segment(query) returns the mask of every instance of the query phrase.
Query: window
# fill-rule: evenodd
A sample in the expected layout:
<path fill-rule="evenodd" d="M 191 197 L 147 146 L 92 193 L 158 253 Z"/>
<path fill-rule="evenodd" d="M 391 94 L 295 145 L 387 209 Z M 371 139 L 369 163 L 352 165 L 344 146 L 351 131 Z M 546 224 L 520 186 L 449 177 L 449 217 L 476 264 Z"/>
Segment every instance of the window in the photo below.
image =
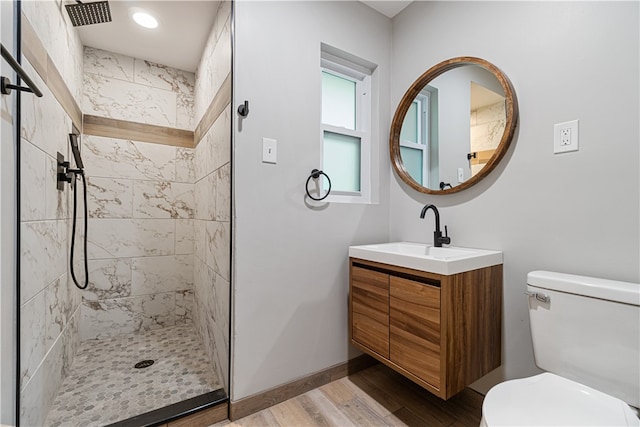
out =
<path fill-rule="evenodd" d="M 402 125 L 400 139 L 400 148 L 401 154 L 405 167 L 413 179 L 420 184 L 424 186 L 428 186 L 428 176 L 427 172 L 428 158 L 428 136 L 429 92 L 425 92 L 428 94 L 419 94 L 412 103 L 407 112 Z"/>
<path fill-rule="evenodd" d="M 422 92 L 417 95 L 406 113 L 401 130 L 400 139 L 400 149 L 402 160 L 407 171 L 414 180 L 425 187 L 429 187 L 429 181 L 437 181 L 438 169 L 438 139 L 437 126 L 438 120 L 437 89 L 427 86 Z"/>
<path fill-rule="evenodd" d="M 329 46 L 322 44 L 321 49 L 322 114 L 321 121 L 321 142 L 322 170 L 330 177 L 332 186 L 331 193 L 328 200 L 336 202 L 358 202 L 367 203 L 371 202 L 371 103 L 371 75 L 375 65 Z M 328 183 L 322 182 L 322 192 L 328 190 Z"/>

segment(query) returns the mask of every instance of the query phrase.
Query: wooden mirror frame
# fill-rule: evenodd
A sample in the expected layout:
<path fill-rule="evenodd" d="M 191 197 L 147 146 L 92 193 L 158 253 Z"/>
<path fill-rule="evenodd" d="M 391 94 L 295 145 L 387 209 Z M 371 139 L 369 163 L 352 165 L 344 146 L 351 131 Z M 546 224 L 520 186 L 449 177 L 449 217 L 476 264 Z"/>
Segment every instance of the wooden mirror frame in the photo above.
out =
<path fill-rule="evenodd" d="M 457 57 L 440 62 L 423 73 L 409 88 L 401 100 L 397 108 L 391 125 L 389 145 L 391 162 L 395 171 L 402 180 L 413 189 L 426 194 L 446 194 L 455 193 L 466 189 L 476 184 L 491 172 L 504 156 L 512 140 L 518 120 L 518 111 L 517 98 L 513 87 L 510 81 L 502 71 L 486 60 L 474 57 Z M 400 145 L 400 134 L 406 113 L 417 95 L 433 80 L 445 72 L 466 65 L 477 65 L 491 72 L 501 84 L 506 98 L 506 120 L 504 133 L 493 155 L 479 172 L 464 182 L 451 188 L 443 190 L 436 190 L 425 187 L 416 182 L 407 171 L 401 158 Z"/>

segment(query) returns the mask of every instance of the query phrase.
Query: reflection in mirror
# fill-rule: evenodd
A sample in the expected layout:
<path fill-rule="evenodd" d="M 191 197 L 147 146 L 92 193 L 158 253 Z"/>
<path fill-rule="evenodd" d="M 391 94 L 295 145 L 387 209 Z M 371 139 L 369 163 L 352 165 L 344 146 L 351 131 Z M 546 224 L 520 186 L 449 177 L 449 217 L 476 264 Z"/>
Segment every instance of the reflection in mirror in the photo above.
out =
<path fill-rule="evenodd" d="M 400 133 L 400 149 L 402 160 L 407 171 L 417 183 L 437 191 L 443 187 L 455 186 L 478 173 L 491 157 L 498 145 L 504 132 L 506 119 L 505 97 L 500 83 L 491 72 L 477 65 L 467 65 L 448 72 L 436 78 L 415 97 L 405 116 Z"/>
<path fill-rule="evenodd" d="M 504 154 L 513 134 L 517 120 L 517 105 L 511 84 L 499 70 L 487 62 L 477 58 L 464 57 L 445 61 L 427 71 L 409 88 L 398 108 L 392 124 L 390 144 L 392 163 L 399 176 L 415 189 L 427 193 L 454 192 L 469 187 L 487 174 Z"/>
<path fill-rule="evenodd" d="M 498 93 L 475 82 L 471 82 L 470 101 L 471 106 L 470 117 L 470 154 L 468 155 L 471 167 L 471 176 L 476 175 L 486 164 L 497 148 L 505 129 L 506 115 L 505 97 L 500 87 Z"/>

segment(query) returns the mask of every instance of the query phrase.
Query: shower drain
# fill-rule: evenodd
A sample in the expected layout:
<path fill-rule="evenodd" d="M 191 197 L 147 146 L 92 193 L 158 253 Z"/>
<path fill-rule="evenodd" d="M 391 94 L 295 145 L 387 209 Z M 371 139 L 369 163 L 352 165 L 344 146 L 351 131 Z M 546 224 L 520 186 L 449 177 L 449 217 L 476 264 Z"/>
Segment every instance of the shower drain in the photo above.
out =
<path fill-rule="evenodd" d="M 148 359 L 150 360 L 144 360 L 139 362 L 134 365 L 135 368 L 138 369 L 146 368 L 154 364 L 154 362 L 156 361 Z"/>

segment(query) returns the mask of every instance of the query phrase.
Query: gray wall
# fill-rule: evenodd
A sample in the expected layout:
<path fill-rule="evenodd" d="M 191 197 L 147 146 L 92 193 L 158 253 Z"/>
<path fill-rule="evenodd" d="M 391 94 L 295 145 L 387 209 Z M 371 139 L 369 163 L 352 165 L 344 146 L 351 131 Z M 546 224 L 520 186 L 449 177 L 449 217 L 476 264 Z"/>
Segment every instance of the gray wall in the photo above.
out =
<path fill-rule="evenodd" d="M 419 220 L 418 215 L 422 204 L 433 203 L 440 207 L 442 223 L 448 225 L 453 245 L 504 250 L 504 268 L 503 365 L 474 385 L 484 393 L 491 385 L 508 378 L 523 377 L 537 372 L 533 358 L 526 300 L 524 294 L 527 271 L 543 269 L 636 282 L 640 281 L 639 214 L 639 4 L 635 2 L 415 2 L 393 19 L 393 70 L 391 101 L 394 109 L 407 87 L 428 67 L 447 58 L 466 55 L 483 57 L 501 68 L 511 79 L 519 100 L 520 119 L 514 142 L 502 163 L 481 183 L 464 192 L 446 196 L 428 196 L 417 193 L 392 176 L 390 193 L 390 240 L 432 241 L 433 219 Z M 580 152 L 553 155 L 553 124 L 574 119 L 580 119 Z"/>
<path fill-rule="evenodd" d="M 235 106 L 246 99 L 250 101 L 250 114 L 239 123 L 234 109 L 234 156 L 233 179 L 235 202 L 234 309 L 232 399 L 236 400 L 347 360 L 350 355 L 347 330 L 348 245 L 386 241 L 388 237 L 388 199 L 389 167 L 387 141 L 390 118 L 388 85 L 390 74 L 390 20 L 358 2 L 243 2 L 236 2 L 236 38 L 234 54 Z M 325 210 L 312 210 L 304 204 L 304 184 L 311 170 L 320 164 L 320 45 L 321 41 L 379 65 L 379 116 L 373 120 L 379 144 L 374 151 L 380 162 L 379 192 L 381 204 L 372 205 L 331 203 Z M 262 136 L 278 140 L 278 164 L 261 163 Z"/>

